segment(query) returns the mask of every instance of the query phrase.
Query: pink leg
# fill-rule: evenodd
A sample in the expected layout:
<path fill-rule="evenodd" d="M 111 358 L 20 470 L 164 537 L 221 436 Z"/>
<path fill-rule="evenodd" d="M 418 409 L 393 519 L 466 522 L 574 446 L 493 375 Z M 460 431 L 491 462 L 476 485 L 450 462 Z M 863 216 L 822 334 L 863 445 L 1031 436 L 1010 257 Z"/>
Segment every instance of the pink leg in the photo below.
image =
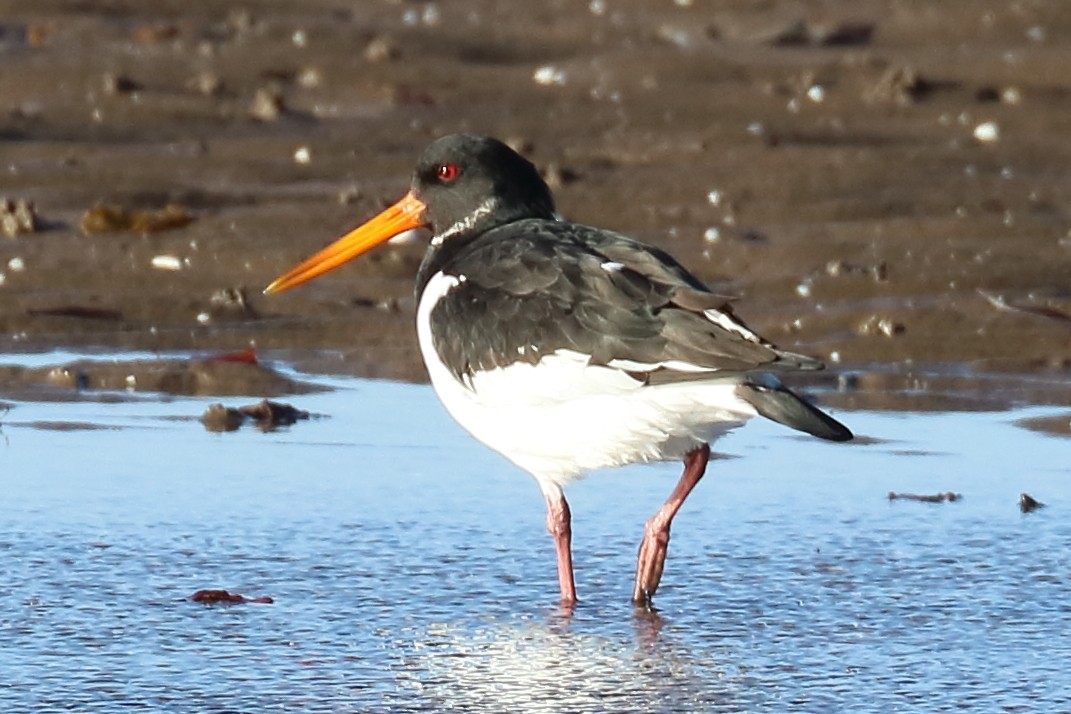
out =
<path fill-rule="evenodd" d="M 559 582 L 562 604 L 571 605 L 577 602 L 571 552 L 571 511 L 562 491 L 559 487 L 556 491 L 545 493 L 547 508 L 547 527 L 555 542 Z"/>
<path fill-rule="evenodd" d="M 673 519 L 690 493 L 703 476 L 710 456 L 710 446 L 705 444 L 686 455 L 684 461 L 685 469 L 677 485 L 658 512 L 647 521 L 643 540 L 638 553 L 637 570 L 633 599 L 635 606 L 649 607 L 661 579 L 670 539 L 670 527 Z"/>

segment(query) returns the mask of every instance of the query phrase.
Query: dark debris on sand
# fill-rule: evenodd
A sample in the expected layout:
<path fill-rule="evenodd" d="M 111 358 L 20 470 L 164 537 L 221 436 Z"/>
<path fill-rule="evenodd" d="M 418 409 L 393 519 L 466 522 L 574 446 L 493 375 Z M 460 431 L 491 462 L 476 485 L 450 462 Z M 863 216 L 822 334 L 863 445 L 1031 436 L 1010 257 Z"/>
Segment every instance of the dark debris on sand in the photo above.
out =
<path fill-rule="evenodd" d="M 1026 514 L 1047 506 L 1026 493 L 1020 493 L 1019 506 L 1022 513 Z"/>
<path fill-rule="evenodd" d="M 947 492 L 932 494 L 922 494 L 900 493 L 890 491 L 888 494 L 888 501 L 904 500 L 928 503 L 941 503 L 958 501 L 962 499 L 962 494 L 951 492 Z"/>
<path fill-rule="evenodd" d="M 256 404 L 236 408 L 227 407 L 220 403 L 211 404 L 202 415 L 201 420 L 207 430 L 216 432 L 235 431 L 248 422 L 252 422 L 255 427 L 264 432 L 273 431 L 279 428 L 290 426 L 301 420 L 306 420 L 310 418 L 309 412 L 297 409 L 291 405 L 265 399 Z"/>
<path fill-rule="evenodd" d="M 252 598 L 248 598 L 240 594 L 221 589 L 204 589 L 195 592 L 189 599 L 194 602 L 206 605 L 212 605 L 221 603 L 230 604 L 271 604 L 275 601 L 269 596 L 263 596 Z"/>

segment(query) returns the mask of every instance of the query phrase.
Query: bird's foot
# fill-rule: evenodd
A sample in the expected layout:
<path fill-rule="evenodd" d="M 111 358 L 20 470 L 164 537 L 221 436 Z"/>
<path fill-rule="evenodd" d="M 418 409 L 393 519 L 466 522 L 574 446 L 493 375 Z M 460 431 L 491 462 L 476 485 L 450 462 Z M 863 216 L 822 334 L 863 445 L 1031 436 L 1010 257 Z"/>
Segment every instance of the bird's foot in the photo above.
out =
<path fill-rule="evenodd" d="M 637 560 L 637 572 L 632 602 L 638 607 L 650 609 L 653 597 L 661 580 L 668 550 L 671 523 L 687 497 L 703 476 L 710 456 L 710 445 L 704 444 L 686 455 L 684 461 L 685 469 L 677 485 L 666 501 L 651 519 L 647 521 Z"/>
<path fill-rule="evenodd" d="M 668 550 L 669 539 L 669 526 L 654 522 L 660 519 L 653 518 L 646 526 L 644 537 L 639 550 L 637 561 L 637 570 L 632 602 L 638 607 L 650 609 L 653 598 L 661 579 Z"/>

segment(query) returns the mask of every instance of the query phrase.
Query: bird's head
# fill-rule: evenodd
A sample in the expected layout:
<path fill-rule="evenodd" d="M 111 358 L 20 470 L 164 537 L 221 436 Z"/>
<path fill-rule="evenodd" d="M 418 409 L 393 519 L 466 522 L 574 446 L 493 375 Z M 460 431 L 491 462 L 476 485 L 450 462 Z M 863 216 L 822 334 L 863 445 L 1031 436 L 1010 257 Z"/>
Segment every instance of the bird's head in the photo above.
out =
<path fill-rule="evenodd" d="M 480 233 L 494 227 L 525 218 L 552 218 L 554 214 L 553 200 L 549 190 L 533 165 L 505 144 L 493 138 L 459 134 L 442 137 L 428 146 L 419 158 L 409 193 L 396 203 L 272 282 L 266 289 L 266 293 L 281 292 L 327 272 L 407 230 L 423 227 L 431 228 L 433 247 L 446 241 Z"/>

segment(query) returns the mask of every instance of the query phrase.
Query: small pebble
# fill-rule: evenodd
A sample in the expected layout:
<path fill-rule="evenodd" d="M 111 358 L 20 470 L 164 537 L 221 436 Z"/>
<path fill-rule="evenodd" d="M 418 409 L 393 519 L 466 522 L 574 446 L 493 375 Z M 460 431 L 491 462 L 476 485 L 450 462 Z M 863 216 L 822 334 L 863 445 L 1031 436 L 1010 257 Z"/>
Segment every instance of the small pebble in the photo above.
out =
<path fill-rule="evenodd" d="M 25 199 L 19 199 L 14 202 L 8 199 L 0 199 L 0 233 L 9 238 L 14 238 L 21 234 L 35 233 L 38 229 L 38 221 L 36 211 L 33 203 Z"/>
<path fill-rule="evenodd" d="M 381 63 L 396 60 L 401 56 L 401 52 L 396 43 L 388 36 L 379 36 L 372 39 L 365 48 L 363 54 L 365 60 L 370 63 Z"/>
<path fill-rule="evenodd" d="M 285 111 L 285 105 L 281 92 L 273 88 L 260 88 L 255 94 L 248 111 L 251 118 L 258 121 L 267 122 L 276 121 Z"/>
<path fill-rule="evenodd" d="M 105 94 L 113 96 L 120 94 L 126 94 L 134 92 L 142 88 L 140 84 L 125 75 L 118 75 L 110 72 L 103 75 L 102 82 L 102 87 Z"/>
<path fill-rule="evenodd" d="M 548 186 L 553 190 L 559 189 L 566 184 L 574 182 L 580 178 L 576 172 L 568 167 L 564 167 L 554 161 L 546 165 L 542 171 L 543 177 Z"/>
<path fill-rule="evenodd" d="M 566 83 L 566 75 L 562 70 L 551 65 L 547 65 L 537 68 L 533 75 L 533 80 L 538 84 L 545 86 L 564 86 Z"/>
<path fill-rule="evenodd" d="M 88 383 L 88 379 L 86 375 L 71 372 L 67 367 L 58 366 L 53 368 L 47 373 L 46 378 L 47 382 L 53 386 L 67 388 L 78 388 Z"/>
<path fill-rule="evenodd" d="M 973 134 L 974 138 L 979 142 L 988 144 L 997 142 L 1000 138 L 1000 126 L 995 122 L 989 121 L 978 124 L 974 129 Z"/>
<path fill-rule="evenodd" d="M 131 34 L 134 41 L 140 44 L 157 44 L 174 39 L 180 35 L 180 29 L 176 24 L 165 22 L 158 22 L 138 26 L 134 28 Z"/>
<path fill-rule="evenodd" d="M 312 67 L 306 67 L 300 71 L 296 79 L 297 84 L 301 87 L 307 89 L 313 89 L 319 87 L 323 82 L 323 76 L 319 69 Z"/>
<path fill-rule="evenodd" d="M 860 323 L 857 328 L 857 333 L 863 336 L 881 335 L 890 338 L 904 333 L 906 329 L 902 323 L 896 322 L 887 317 L 880 317 L 872 315 Z"/>
<path fill-rule="evenodd" d="M 423 9 L 421 16 L 422 23 L 427 26 L 433 26 L 438 25 L 441 19 L 441 14 L 438 7 L 435 3 L 427 3 Z"/>
<path fill-rule="evenodd" d="M 229 408 L 220 403 L 214 403 L 208 406 L 200 419 L 208 431 L 217 432 L 226 432 L 235 431 L 240 428 L 246 417 L 235 408 Z"/>
<path fill-rule="evenodd" d="M 151 260 L 152 267 L 159 270 L 172 271 L 172 272 L 181 270 L 183 266 L 183 262 L 179 257 L 172 255 L 156 255 Z"/>
<path fill-rule="evenodd" d="M 1000 94 L 1000 99 L 1003 103 L 1011 105 L 1017 105 L 1021 103 L 1022 99 L 1022 95 L 1021 90 L 1014 86 L 1004 88 Z"/>
<path fill-rule="evenodd" d="M 337 198 L 340 205 L 349 205 L 354 203 L 362 197 L 362 192 L 359 186 L 354 185 L 344 188 L 339 191 Z"/>
<path fill-rule="evenodd" d="M 244 318 L 256 316 L 256 312 L 250 303 L 245 289 L 241 287 L 221 288 L 212 293 L 209 300 L 209 315 L 217 317 Z"/>
<path fill-rule="evenodd" d="M 214 97 L 220 95 L 223 90 L 223 83 L 219 75 L 211 71 L 204 71 L 190 78 L 184 85 L 187 90 L 208 97 Z"/>

